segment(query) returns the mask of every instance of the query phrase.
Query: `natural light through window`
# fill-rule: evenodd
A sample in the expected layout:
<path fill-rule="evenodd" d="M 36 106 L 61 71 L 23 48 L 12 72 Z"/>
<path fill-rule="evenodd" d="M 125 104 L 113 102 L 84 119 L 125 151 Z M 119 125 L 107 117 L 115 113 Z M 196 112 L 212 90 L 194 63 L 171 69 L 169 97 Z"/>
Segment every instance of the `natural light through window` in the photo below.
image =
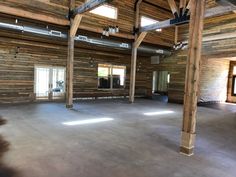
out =
<path fill-rule="evenodd" d="M 233 75 L 236 75 L 236 66 L 234 66 L 233 71 Z"/>
<path fill-rule="evenodd" d="M 142 27 L 154 24 L 158 22 L 158 21 L 151 18 L 150 18 L 143 16 L 141 18 L 141 27 Z M 163 29 L 158 29 L 155 31 L 161 32 L 162 30 Z"/>
<path fill-rule="evenodd" d="M 159 111 L 155 112 L 150 112 L 144 113 L 144 115 L 149 116 L 162 115 L 167 114 L 171 114 L 175 112 L 173 111 Z"/>
<path fill-rule="evenodd" d="M 112 118 L 100 118 L 96 119 L 92 119 L 80 120 L 76 121 L 64 122 L 61 124 L 69 126 L 82 125 L 90 124 L 101 123 L 111 121 L 115 119 Z"/>
<path fill-rule="evenodd" d="M 117 8 L 109 5 L 104 4 L 106 5 L 102 5 L 90 11 L 91 13 L 102 16 L 113 19 L 117 19 L 118 13 L 118 12 Z"/>

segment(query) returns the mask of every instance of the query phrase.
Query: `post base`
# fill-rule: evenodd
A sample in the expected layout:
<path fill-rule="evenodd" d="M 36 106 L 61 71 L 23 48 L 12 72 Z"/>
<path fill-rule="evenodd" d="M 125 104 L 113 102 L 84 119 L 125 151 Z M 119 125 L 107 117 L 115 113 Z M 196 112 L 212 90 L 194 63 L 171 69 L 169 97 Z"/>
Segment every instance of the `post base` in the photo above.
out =
<path fill-rule="evenodd" d="M 180 153 L 184 155 L 190 156 L 194 155 L 194 148 L 193 147 L 190 149 L 189 149 L 185 147 L 182 147 L 181 145 L 180 149 Z"/>
<path fill-rule="evenodd" d="M 73 105 L 66 105 L 66 108 L 70 109 L 73 108 Z"/>
<path fill-rule="evenodd" d="M 185 155 L 190 156 L 194 154 L 194 146 L 195 142 L 196 134 L 192 133 L 190 133 L 182 131 L 181 138 L 180 153 Z"/>

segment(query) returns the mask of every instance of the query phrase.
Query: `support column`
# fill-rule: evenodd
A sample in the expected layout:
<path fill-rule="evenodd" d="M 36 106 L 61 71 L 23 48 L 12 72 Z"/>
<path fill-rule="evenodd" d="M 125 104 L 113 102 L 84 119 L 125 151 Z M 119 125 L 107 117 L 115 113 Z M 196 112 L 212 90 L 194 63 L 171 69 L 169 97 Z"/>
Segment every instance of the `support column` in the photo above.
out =
<path fill-rule="evenodd" d="M 71 26 L 68 32 L 68 52 L 67 56 L 66 79 L 66 87 L 67 85 L 66 94 L 66 107 L 68 108 L 72 108 L 73 106 L 73 77 L 74 59 L 74 37 L 70 35 L 71 33 Z M 75 1 L 74 0 L 70 0 L 70 9 L 74 9 L 75 5 Z M 73 20 L 71 18 L 71 24 L 73 24 Z"/>
<path fill-rule="evenodd" d="M 73 76 L 74 60 L 74 37 L 69 35 L 68 33 L 68 50 L 67 67 L 67 84 L 66 101 L 66 107 L 68 108 L 72 108 L 73 106 Z"/>
<path fill-rule="evenodd" d="M 135 87 L 136 75 L 137 59 L 137 49 L 138 48 L 134 47 L 135 43 L 134 41 L 132 49 L 131 61 L 131 65 L 130 80 L 129 96 L 129 102 L 132 103 L 134 102 L 135 92 Z"/>
<path fill-rule="evenodd" d="M 136 74 L 137 58 L 137 51 L 138 47 L 136 46 L 136 42 L 138 38 L 138 35 L 136 30 L 139 28 L 139 8 L 142 1 L 143 0 L 137 0 L 135 6 L 135 20 L 134 18 L 135 23 L 134 28 L 135 26 L 135 38 L 134 42 L 132 46 L 131 65 L 130 76 L 130 80 L 129 97 L 129 102 L 132 103 L 134 102 L 135 92 L 135 88 Z"/>
<path fill-rule="evenodd" d="M 185 89 L 184 102 L 184 109 L 182 135 L 180 151 L 182 153 L 189 156 L 193 155 L 196 133 L 196 120 L 197 106 L 198 90 L 200 70 L 201 51 L 202 45 L 202 35 L 204 23 L 205 0 L 191 0 L 190 11 L 191 15 L 189 29 L 189 45 L 187 62 L 186 71 Z"/>

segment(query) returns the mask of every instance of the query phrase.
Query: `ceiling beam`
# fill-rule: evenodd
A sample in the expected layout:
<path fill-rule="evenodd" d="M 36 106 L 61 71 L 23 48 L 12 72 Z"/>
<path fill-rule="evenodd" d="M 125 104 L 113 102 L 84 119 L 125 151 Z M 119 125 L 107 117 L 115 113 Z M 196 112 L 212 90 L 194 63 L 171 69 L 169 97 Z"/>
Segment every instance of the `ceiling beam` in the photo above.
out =
<path fill-rule="evenodd" d="M 73 10 L 72 9 L 71 16 L 73 19 L 76 15 L 86 13 L 84 12 L 90 11 L 99 6 L 107 2 L 111 2 L 113 0 L 88 0 L 90 1 L 86 2 L 82 5 L 78 7 Z"/>
<path fill-rule="evenodd" d="M 179 8 L 180 6 L 179 10 L 180 8 L 179 13 L 180 15 L 184 15 L 185 7 L 186 9 L 187 0 L 180 0 L 180 3 Z"/>
<path fill-rule="evenodd" d="M 154 24 L 143 27 L 138 31 L 142 32 L 153 31 L 157 29 L 161 29 L 171 27 L 177 25 L 186 24 L 184 23 L 189 23 L 189 16 L 183 16 L 183 18 L 181 19 L 169 19 L 164 21 L 158 22 Z M 216 6 L 218 7 L 211 8 L 207 10 L 206 9 L 205 18 L 207 18 L 219 15 L 223 15 L 223 14 L 231 12 L 236 10 L 236 7 L 234 6 Z"/>
<path fill-rule="evenodd" d="M 66 19 L 59 18 L 50 16 L 37 13 L 35 13 L 19 9 L 20 8 L 15 8 L 3 5 L 0 5 L 0 13 L 2 13 L 19 17 L 35 20 L 40 21 L 57 25 L 65 26 L 69 26 L 70 24 L 70 22 Z"/>
<path fill-rule="evenodd" d="M 179 16 L 179 14 L 177 6 L 175 0 L 168 0 L 168 3 L 175 18 L 178 18 Z"/>

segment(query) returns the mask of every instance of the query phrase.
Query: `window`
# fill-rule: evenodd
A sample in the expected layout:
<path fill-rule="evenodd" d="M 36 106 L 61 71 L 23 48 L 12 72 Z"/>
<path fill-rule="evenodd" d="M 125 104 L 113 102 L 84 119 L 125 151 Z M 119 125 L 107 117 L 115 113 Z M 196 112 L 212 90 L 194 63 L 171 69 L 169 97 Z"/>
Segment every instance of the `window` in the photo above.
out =
<path fill-rule="evenodd" d="M 232 94 L 234 96 L 236 96 L 236 66 L 234 66 L 233 71 L 233 81 Z"/>
<path fill-rule="evenodd" d="M 120 89 L 125 88 L 125 80 L 126 68 L 125 66 L 121 66 L 104 64 L 99 64 L 98 67 L 98 88 L 103 89 Z"/>
<path fill-rule="evenodd" d="M 233 69 L 233 75 L 236 75 L 236 66 L 234 66 Z"/>
<path fill-rule="evenodd" d="M 154 24 L 158 22 L 158 21 L 151 18 L 150 18 L 143 16 L 141 18 L 141 27 L 142 27 Z M 155 31 L 161 32 L 162 30 L 163 29 L 158 29 Z"/>
<path fill-rule="evenodd" d="M 106 5 L 102 5 L 90 11 L 91 13 L 105 17 L 113 19 L 117 19 L 118 13 L 118 12 L 117 8 L 109 5 L 104 4 Z"/>

